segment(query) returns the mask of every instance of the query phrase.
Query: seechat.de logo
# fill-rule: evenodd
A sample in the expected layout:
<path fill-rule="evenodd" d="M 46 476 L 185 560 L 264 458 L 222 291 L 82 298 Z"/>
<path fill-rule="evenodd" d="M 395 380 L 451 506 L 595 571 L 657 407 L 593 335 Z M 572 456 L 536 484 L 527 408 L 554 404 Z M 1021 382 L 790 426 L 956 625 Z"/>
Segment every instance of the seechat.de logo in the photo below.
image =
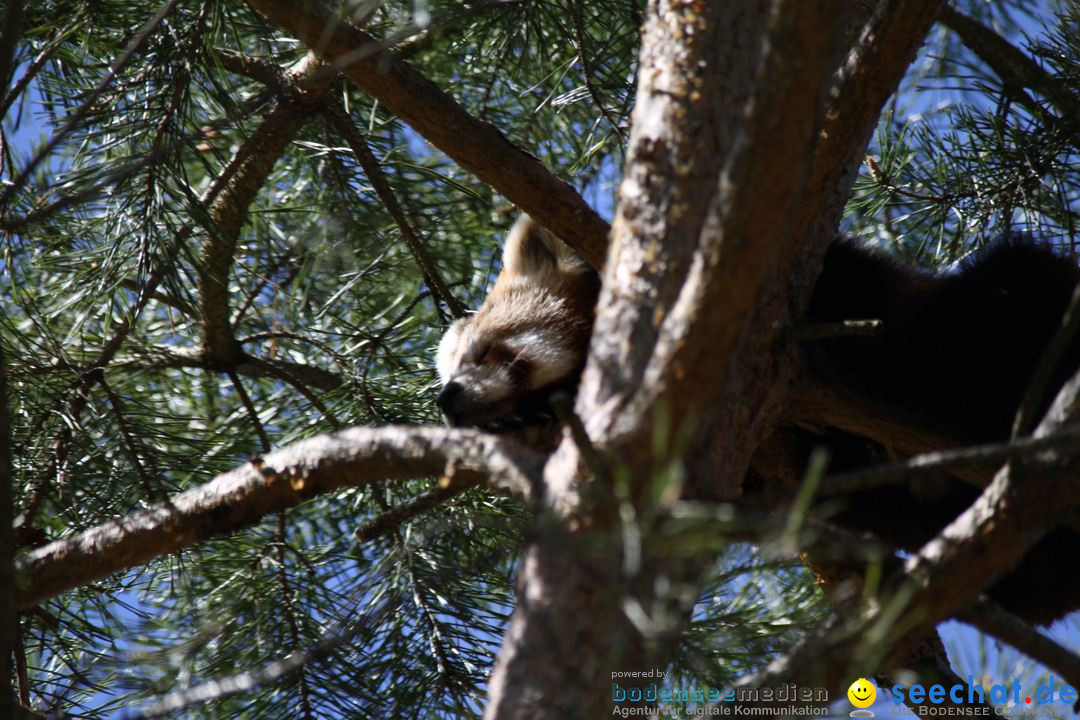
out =
<path fill-rule="evenodd" d="M 864 678 L 860 678 L 852 683 L 848 690 L 847 695 L 849 700 L 857 709 L 848 714 L 852 717 L 874 717 L 874 713 L 866 708 L 873 704 L 876 698 L 876 686 L 871 682 Z"/>

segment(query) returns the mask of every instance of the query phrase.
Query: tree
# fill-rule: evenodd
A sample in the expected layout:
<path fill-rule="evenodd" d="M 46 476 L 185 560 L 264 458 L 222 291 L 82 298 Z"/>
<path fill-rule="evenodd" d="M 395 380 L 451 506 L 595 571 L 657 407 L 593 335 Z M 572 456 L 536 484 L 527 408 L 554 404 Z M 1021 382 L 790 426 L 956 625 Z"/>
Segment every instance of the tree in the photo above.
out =
<path fill-rule="evenodd" d="M 894 419 L 842 404 L 830 389 L 808 383 L 792 333 L 846 207 L 848 233 L 885 238 L 916 262 L 949 262 L 989 231 L 1026 228 L 1075 239 L 1078 9 L 1067 3 L 1050 32 L 1020 51 L 987 23 L 1018 8 L 946 7 L 940 0 L 691 2 L 488 0 L 467 3 L 165 2 L 155 10 L 113 2 L 8 2 L 0 58 L 5 123 L 0 211 L 9 298 L 2 321 L 13 498 L 0 495 L 0 518 L 18 554 L 5 553 L 3 672 L 24 708 L 101 717 L 135 704 L 143 715 L 393 717 L 606 717 L 613 673 L 671 667 L 677 682 L 822 685 L 834 693 L 859 675 L 945 671 L 934 624 L 959 615 L 1033 654 L 1078 686 L 1075 656 L 974 602 L 982 588 L 1021 555 L 1051 514 L 1080 504 L 1072 459 L 1040 485 L 1016 484 L 1011 466 L 933 455 L 988 487 L 951 542 L 913 555 L 896 568 L 873 545 L 842 569 L 858 582 L 884 571 L 902 601 L 863 605 L 844 598 L 845 577 L 826 585 L 831 607 L 798 563 L 799 550 L 826 571 L 829 550 L 853 544 L 841 530 L 807 514 L 798 492 L 805 468 L 785 465 L 776 430 L 795 419 L 862 431 L 910 455 L 938 449 L 944 440 Z M 551 457 L 502 437 L 436 427 L 431 350 L 448 321 L 481 301 L 495 265 L 493 237 L 513 222 L 513 202 L 605 271 L 589 363 L 562 443 Z M 901 83 L 961 76 L 979 98 L 922 122 L 882 109 Z M 1060 416 L 992 458 L 1061 449 Z M 903 78 L 933 24 L 934 62 Z M 612 227 L 599 215 L 623 166 Z M 775 482 L 748 492 L 743 483 L 750 467 Z M 877 159 L 859 169 L 875 126 Z M 45 136 L 28 138 L 35 112 Z M 994 512 L 1004 497 L 1021 512 Z"/>

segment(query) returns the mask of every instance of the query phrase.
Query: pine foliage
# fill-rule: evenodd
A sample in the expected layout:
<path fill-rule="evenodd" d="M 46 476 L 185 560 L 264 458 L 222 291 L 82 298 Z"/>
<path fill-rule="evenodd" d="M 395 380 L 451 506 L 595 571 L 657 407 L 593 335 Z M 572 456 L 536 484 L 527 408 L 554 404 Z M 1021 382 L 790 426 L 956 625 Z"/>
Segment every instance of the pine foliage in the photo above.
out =
<path fill-rule="evenodd" d="M 242 354 L 234 367 L 223 366 L 207 353 L 202 289 L 208 287 L 206 248 L 227 232 L 213 212 L 226 172 L 284 101 L 264 81 L 237 73 L 224 53 L 240 53 L 282 70 L 298 66 L 307 49 L 239 2 L 172 0 L 155 7 L 123 0 L 28 0 L 3 107 L 0 340 L 8 364 L 18 542 L 24 548 L 71 535 L 195 487 L 271 448 L 349 425 L 437 423 L 433 347 L 455 312 L 425 271 L 345 139 L 317 110 L 306 116 L 246 205 L 227 276 L 228 322 Z M 476 490 L 453 493 L 429 512 L 359 538 L 356 534 L 384 512 L 432 488 L 430 480 L 377 485 L 320 498 L 250 528 L 56 597 L 20 617 L 25 690 L 35 710 L 88 718 L 108 717 L 216 679 L 248 677 L 301 650 L 311 656 L 294 671 L 180 710 L 182 717 L 470 717 L 482 711 L 486 679 L 509 615 L 526 513 L 511 500 Z M 930 264 L 953 261 L 991 237 L 1023 232 L 1076 245 L 1080 122 L 1047 87 L 1080 104 L 1080 5 L 1069 1 L 1032 36 L 1028 3 L 1005 2 L 958 8 L 977 20 L 1018 18 L 999 27 L 1050 83 L 1041 91 L 1015 78 L 1002 78 L 950 34 L 939 33 L 877 134 L 875 171 L 865 171 L 849 208 L 848 230 Z M 639 0 L 396 0 L 336 6 L 438 86 L 572 184 L 603 214 L 610 215 L 633 103 L 638 32 L 644 8 Z M 405 215 L 453 296 L 466 308 L 479 305 L 497 269 L 497 241 L 513 222 L 516 210 L 366 95 L 337 78 L 326 93 L 366 140 Z M 764 662 L 821 617 L 822 599 L 797 560 L 739 547 L 720 555 L 677 660 L 677 676 L 720 684 Z"/>

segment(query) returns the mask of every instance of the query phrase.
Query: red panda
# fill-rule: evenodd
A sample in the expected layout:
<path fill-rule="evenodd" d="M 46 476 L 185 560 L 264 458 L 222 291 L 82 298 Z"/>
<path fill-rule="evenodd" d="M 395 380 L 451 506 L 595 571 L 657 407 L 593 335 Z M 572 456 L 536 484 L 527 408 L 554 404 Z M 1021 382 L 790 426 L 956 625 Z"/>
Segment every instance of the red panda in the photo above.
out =
<path fill-rule="evenodd" d="M 896 415 L 908 417 L 909 425 L 971 445 L 1007 441 L 1015 416 L 1048 344 L 1054 339 L 1080 275 L 1076 262 L 1032 241 L 1001 242 L 975 254 L 952 272 L 937 273 L 917 269 L 848 242 L 836 242 L 829 250 L 806 314 L 809 323 L 871 318 L 883 321 L 880 336 L 823 339 L 804 345 L 813 369 L 830 383 Z M 857 491 L 840 498 L 841 511 L 832 520 L 851 529 L 869 532 L 897 548 L 913 551 L 925 544 L 978 497 L 980 489 L 946 475 L 920 478 L 917 482 Z M 1063 526 L 1050 530 L 1026 555 L 1020 566 L 987 590 L 987 594 L 1006 609 L 1034 623 L 1046 624 L 1080 607 L 1080 572 L 1061 570 L 1061 559 L 1080 556 L 1080 532 Z M 806 456 L 815 445 L 828 448 L 832 473 L 877 465 L 893 453 L 871 441 L 833 428 L 820 435 L 801 436 Z M 1080 368 L 1080 337 L 1072 337 L 1066 345 L 1035 408 L 1035 423 L 1044 415 L 1060 387 Z"/>
<path fill-rule="evenodd" d="M 598 274 L 559 239 L 523 214 L 509 233 L 502 256 L 502 269 L 486 300 L 476 313 L 453 323 L 439 344 L 436 366 L 444 387 L 436 400 L 449 426 L 476 426 L 496 433 L 555 425 L 549 399 L 557 390 L 574 394 L 583 369 L 600 285 Z"/>
<path fill-rule="evenodd" d="M 829 251 L 805 318 L 810 323 L 857 319 L 882 319 L 884 330 L 880 337 L 821 340 L 806 343 L 806 354 L 815 371 L 849 391 L 907 414 L 921 427 L 943 430 L 974 443 L 1007 440 L 1013 416 L 1046 345 L 1051 341 L 1080 274 L 1074 262 L 1031 243 L 1002 244 L 948 275 L 923 272 L 841 241 Z M 556 237 L 524 215 L 509 233 L 503 255 L 503 268 L 484 304 L 474 315 L 455 322 L 438 345 L 437 369 L 444 386 L 436 401 L 448 424 L 505 433 L 541 428 L 546 442 L 552 442 L 557 428 L 549 400 L 556 391 L 575 392 L 585 361 L 599 286 L 599 276 Z M 978 496 L 979 490 L 950 477 L 930 496 L 915 487 L 893 486 L 849 494 L 835 521 L 849 528 L 870 531 L 897 548 L 913 550 L 932 538 Z M 1032 622 L 1047 623 L 1080 606 L 1080 574 L 1061 577 L 1059 559 L 1080 555 L 1080 533 L 1060 527 L 1047 534 L 1017 569 L 988 590 L 990 597 Z M 795 429 L 807 455 L 815 444 L 830 445 L 835 470 L 851 470 L 870 465 L 888 454 L 868 440 L 833 429 L 819 435 Z M 1080 366 L 1080 338 L 1073 338 L 1040 407 L 1045 408 L 1060 385 Z"/>

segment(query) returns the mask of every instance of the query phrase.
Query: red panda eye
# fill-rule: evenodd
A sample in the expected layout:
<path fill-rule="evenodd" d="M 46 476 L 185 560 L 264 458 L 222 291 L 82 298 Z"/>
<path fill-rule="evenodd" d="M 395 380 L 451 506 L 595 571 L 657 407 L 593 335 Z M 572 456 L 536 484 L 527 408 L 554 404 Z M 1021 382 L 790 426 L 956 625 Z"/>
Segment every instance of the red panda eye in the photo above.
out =
<path fill-rule="evenodd" d="M 500 346 L 492 346 L 483 356 L 481 362 L 484 365 L 510 365 L 514 362 L 515 354 L 510 352 L 507 348 Z"/>
<path fill-rule="evenodd" d="M 517 361 L 519 355 L 503 345 L 492 345 L 483 356 L 481 359 L 481 365 L 504 365 L 512 368 Z"/>

